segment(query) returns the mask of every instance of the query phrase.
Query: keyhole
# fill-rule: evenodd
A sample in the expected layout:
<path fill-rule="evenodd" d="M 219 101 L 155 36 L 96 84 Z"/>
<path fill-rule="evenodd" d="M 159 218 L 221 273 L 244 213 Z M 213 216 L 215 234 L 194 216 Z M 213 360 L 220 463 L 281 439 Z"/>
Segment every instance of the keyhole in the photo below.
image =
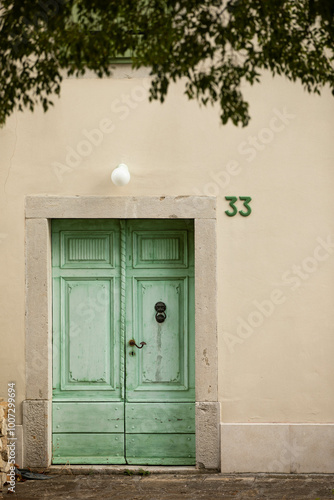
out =
<path fill-rule="evenodd" d="M 135 352 L 133 351 L 132 350 L 129 354 L 131 355 L 129 356 L 135 356 Z"/>

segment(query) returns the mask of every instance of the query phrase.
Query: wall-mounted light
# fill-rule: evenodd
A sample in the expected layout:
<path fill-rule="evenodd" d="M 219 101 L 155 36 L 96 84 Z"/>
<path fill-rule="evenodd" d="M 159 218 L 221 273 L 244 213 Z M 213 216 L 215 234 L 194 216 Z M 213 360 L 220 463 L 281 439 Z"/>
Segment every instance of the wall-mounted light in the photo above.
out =
<path fill-rule="evenodd" d="M 129 183 L 130 179 L 130 174 L 127 165 L 123 164 L 119 164 L 112 172 L 111 175 L 111 179 L 113 183 L 117 186 L 123 186 Z"/>

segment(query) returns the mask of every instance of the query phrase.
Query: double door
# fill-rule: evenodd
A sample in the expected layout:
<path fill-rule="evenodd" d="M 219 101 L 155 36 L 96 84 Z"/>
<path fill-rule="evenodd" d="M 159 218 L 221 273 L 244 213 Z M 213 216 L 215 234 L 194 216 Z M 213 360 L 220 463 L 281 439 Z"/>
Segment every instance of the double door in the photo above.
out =
<path fill-rule="evenodd" d="M 52 227 L 53 314 L 53 393 L 52 452 L 54 464 L 135 464 L 178 465 L 195 463 L 194 324 L 194 267 L 193 222 L 185 220 L 92 220 L 53 220 Z"/>

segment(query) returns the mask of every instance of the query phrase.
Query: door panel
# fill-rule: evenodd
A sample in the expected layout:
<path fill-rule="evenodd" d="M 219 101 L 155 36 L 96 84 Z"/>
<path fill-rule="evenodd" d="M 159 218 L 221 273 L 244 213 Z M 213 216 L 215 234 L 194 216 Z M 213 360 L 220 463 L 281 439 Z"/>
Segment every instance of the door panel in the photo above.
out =
<path fill-rule="evenodd" d="M 193 222 L 178 220 L 136 220 L 126 221 L 104 220 L 58 220 L 52 224 L 52 254 L 54 299 L 53 312 L 54 321 L 53 328 L 54 361 L 53 374 L 53 463 L 100 463 L 165 464 L 195 464 L 194 325 L 194 273 Z M 163 321 L 157 321 L 155 304 L 162 301 L 165 305 Z M 128 344 L 133 338 L 140 348 L 140 342 L 145 342 L 141 349 Z"/>
<path fill-rule="evenodd" d="M 134 334 L 135 340 L 139 342 L 144 341 L 146 344 L 142 350 L 136 354 L 136 359 L 127 359 L 127 364 L 130 369 L 127 369 L 127 401 L 137 401 L 145 399 L 151 401 L 163 401 L 179 399 L 183 399 L 187 397 L 182 391 L 188 391 L 188 347 L 187 310 L 187 278 L 176 279 L 170 278 L 157 278 L 153 280 L 148 278 L 134 278 L 133 284 L 134 290 L 133 310 L 134 326 L 130 332 Z M 155 305 L 159 301 L 166 303 L 166 319 L 161 323 L 157 323 Z M 130 363 L 137 364 L 136 369 L 131 369 Z M 129 346 L 129 355 L 132 350 Z M 192 398 L 193 394 L 188 397 Z"/>
<path fill-rule="evenodd" d="M 152 433 L 156 433 L 160 434 L 167 433 L 195 433 L 195 412 L 193 404 L 181 403 L 133 403 L 126 405 L 126 425 L 127 433 L 143 433 L 147 434 Z"/>
<path fill-rule="evenodd" d="M 125 464 L 124 439 L 124 434 L 98 433 L 54 433 L 53 438 L 53 464 L 60 464 L 67 463 L 72 464 Z"/>
<path fill-rule="evenodd" d="M 114 390 L 114 346 L 112 325 L 114 313 L 114 286 L 113 279 L 82 278 L 70 279 L 61 279 L 62 291 L 61 301 L 64 305 L 64 314 L 62 318 L 61 339 L 63 364 L 61 374 L 61 390 L 90 390 Z"/>
<path fill-rule="evenodd" d="M 90 402 L 77 402 L 73 403 L 67 402 L 58 402 L 53 405 L 53 427 L 60 433 L 98 433 L 124 433 L 124 403 L 97 402 L 93 404 Z"/>
<path fill-rule="evenodd" d="M 127 459 L 127 464 L 166 465 L 193 465 L 196 463 L 195 458 L 195 434 L 150 434 L 131 434 L 127 435 L 126 443 Z"/>
<path fill-rule="evenodd" d="M 120 269 L 119 246 L 120 230 L 118 221 L 81 220 L 61 221 L 52 222 L 53 314 L 53 400 L 74 401 L 93 401 L 122 400 L 122 384 L 120 369 L 123 352 L 120 343 L 119 325 L 120 319 Z M 92 267 L 93 263 L 98 264 L 97 268 Z M 104 243 L 104 247 L 100 244 L 101 239 Z"/>
<path fill-rule="evenodd" d="M 181 230 L 177 231 L 169 230 L 168 232 L 159 230 L 152 231 L 152 230 L 137 231 L 133 230 L 132 236 L 133 240 L 132 244 L 133 266 L 135 269 L 144 268 L 187 268 L 188 258 L 188 249 L 187 251 L 188 242 L 187 231 Z"/>
<path fill-rule="evenodd" d="M 94 230 L 93 234 L 91 231 L 80 231 L 61 231 L 61 261 L 60 265 L 62 269 L 69 268 L 82 268 L 83 264 L 91 269 L 98 268 L 115 268 L 115 254 L 114 250 L 115 238 L 115 232 L 111 231 L 107 232 Z"/>

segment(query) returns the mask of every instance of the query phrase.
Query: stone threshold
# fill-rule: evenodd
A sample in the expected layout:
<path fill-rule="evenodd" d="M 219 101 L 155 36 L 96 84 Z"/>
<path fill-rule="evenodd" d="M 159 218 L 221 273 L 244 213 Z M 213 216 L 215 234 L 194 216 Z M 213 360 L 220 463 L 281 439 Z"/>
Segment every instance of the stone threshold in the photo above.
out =
<path fill-rule="evenodd" d="M 129 471 L 131 475 L 140 475 L 144 470 L 152 474 L 178 474 L 182 475 L 189 474 L 216 474 L 220 472 L 215 469 L 210 469 L 198 468 L 195 466 L 156 466 L 134 465 L 68 465 L 52 465 L 45 469 L 43 469 L 43 473 L 48 474 L 69 474 L 78 475 L 101 474 L 105 475 L 112 474 L 124 474 Z M 36 472 L 41 472 L 41 468 L 30 468 L 31 471 Z"/>

